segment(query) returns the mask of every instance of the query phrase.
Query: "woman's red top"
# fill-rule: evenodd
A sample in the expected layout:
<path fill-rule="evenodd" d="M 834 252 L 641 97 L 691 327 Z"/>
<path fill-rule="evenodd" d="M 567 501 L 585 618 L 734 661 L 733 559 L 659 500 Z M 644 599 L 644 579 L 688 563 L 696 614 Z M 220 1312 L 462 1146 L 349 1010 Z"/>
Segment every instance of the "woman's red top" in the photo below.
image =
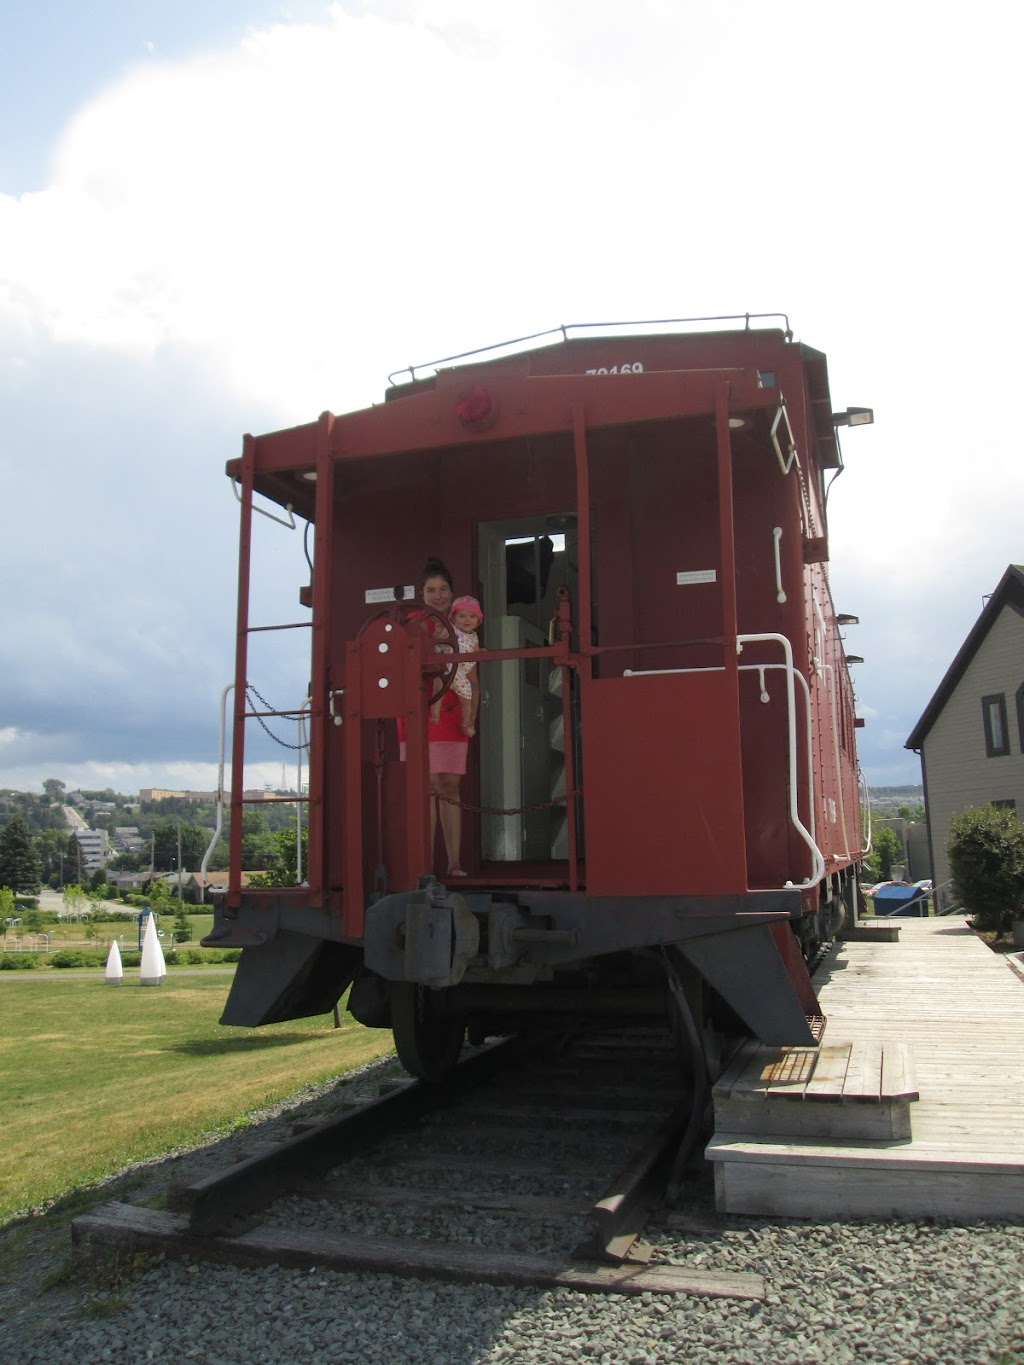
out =
<path fill-rule="evenodd" d="M 434 724 L 430 706 L 424 701 L 424 714 L 427 725 L 427 733 L 428 743 L 437 742 L 452 742 L 469 743 L 469 738 L 461 728 L 461 708 L 458 695 L 450 688 L 441 699 L 439 721 Z M 426 626 L 431 636 L 436 636 L 439 628 L 434 617 L 426 617 Z M 399 740 L 404 743 L 406 739 L 406 727 L 404 719 L 400 716 L 397 720 Z M 420 613 L 410 613 L 409 620 L 421 619 Z"/>

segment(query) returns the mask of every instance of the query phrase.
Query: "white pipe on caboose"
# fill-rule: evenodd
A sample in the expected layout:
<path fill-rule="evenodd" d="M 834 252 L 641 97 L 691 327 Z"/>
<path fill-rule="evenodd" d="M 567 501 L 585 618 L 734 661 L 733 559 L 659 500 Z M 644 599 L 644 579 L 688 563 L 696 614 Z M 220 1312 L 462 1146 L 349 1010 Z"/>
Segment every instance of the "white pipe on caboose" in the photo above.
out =
<path fill-rule="evenodd" d="M 825 877 L 825 862 L 815 840 L 800 820 L 797 803 L 796 715 L 794 679 L 797 675 L 794 667 L 791 643 L 786 636 L 778 633 L 736 635 L 737 653 L 742 653 L 745 643 L 774 643 L 782 646 L 785 658 L 789 763 L 789 810 L 791 822 L 812 854 L 812 873 L 801 885 L 808 886 L 816 884 Z"/>
<path fill-rule="evenodd" d="M 837 721 L 835 676 L 833 665 L 825 664 L 824 671 L 829 675 L 831 708 L 831 715 L 833 746 L 836 776 L 839 796 L 839 812 L 843 830 L 845 855 L 848 861 L 852 861 L 850 853 L 848 832 L 846 824 L 845 805 L 843 793 L 843 776 L 841 768 Z"/>

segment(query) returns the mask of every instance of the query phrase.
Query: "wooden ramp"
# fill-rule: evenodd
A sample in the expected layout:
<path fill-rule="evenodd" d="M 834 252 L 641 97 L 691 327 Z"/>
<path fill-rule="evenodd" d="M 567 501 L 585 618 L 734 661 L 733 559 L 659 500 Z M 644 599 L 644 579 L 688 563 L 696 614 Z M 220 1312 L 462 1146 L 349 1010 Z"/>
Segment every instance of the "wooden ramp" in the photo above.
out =
<path fill-rule="evenodd" d="M 814 978 L 827 1023 L 822 1049 L 747 1047 L 715 1086 L 715 1134 L 705 1153 L 715 1165 L 716 1199 L 721 1212 L 822 1218 L 888 1216 L 1004 1217 L 1024 1215 L 1024 982 L 957 918 L 902 919 L 898 943 L 846 940 L 833 950 Z"/>

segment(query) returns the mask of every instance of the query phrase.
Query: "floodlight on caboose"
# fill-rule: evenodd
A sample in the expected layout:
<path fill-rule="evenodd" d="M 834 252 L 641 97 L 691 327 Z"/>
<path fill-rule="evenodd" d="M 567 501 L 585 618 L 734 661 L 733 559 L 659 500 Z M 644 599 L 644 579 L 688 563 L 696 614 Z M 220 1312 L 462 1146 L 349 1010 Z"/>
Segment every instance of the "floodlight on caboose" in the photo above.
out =
<path fill-rule="evenodd" d="M 844 412 L 832 414 L 831 419 L 833 426 L 852 426 L 873 424 L 874 420 L 873 410 L 869 408 L 851 407 Z"/>
<path fill-rule="evenodd" d="M 864 657 L 852 654 L 846 654 L 845 659 L 848 664 L 859 664 L 864 662 Z"/>
<path fill-rule="evenodd" d="M 860 624 L 859 617 L 853 614 L 841 613 L 837 615 L 837 625 L 845 626 Z"/>

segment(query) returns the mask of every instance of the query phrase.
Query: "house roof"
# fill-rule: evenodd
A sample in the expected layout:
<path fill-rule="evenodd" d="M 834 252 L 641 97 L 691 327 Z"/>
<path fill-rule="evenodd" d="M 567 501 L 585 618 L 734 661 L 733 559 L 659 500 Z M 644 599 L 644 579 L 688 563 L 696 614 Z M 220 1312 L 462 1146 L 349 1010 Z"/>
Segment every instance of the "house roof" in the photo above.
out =
<path fill-rule="evenodd" d="M 208 871 L 205 875 L 205 885 L 209 890 L 219 891 L 227 889 L 230 874 L 226 871 Z M 204 884 L 203 875 L 199 872 L 183 873 L 185 880 L 195 885 Z M 256 875 L 265 875 L 254 871 L 242 871 L 240 875 L 242 886 L 247 885 L 249 880 Z M 173 874 L 175 879 L 177 874 Z"/>
<path fill-rule="evenodd" d="M 1024 617 L 1024 566 L 1011 564 L 1006 570 L 905 743 L 907 749 L 920 750 L 928 734 L 1004 608 L 1008 606 Z"/>

